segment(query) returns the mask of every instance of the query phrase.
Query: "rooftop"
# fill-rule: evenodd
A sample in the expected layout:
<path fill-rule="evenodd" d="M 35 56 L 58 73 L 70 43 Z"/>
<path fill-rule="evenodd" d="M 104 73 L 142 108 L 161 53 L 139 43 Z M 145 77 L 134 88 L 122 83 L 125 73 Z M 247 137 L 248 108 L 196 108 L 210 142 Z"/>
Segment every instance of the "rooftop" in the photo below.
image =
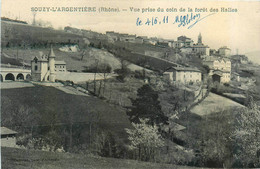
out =
<path fill-rule="evenodd" d="M 202 44 L 195 44 L 194 43 L 193 48 L 209 48 L 209 46 Z"/>
<path fill-rule="evenodd" d="M 55 63 L 55 65 L 66 65 L 66 62 L 64 61 L 60 61 L 56 60 Z"/>
<path fill-rule="evenodd" d="M 1 135 L 8 135 L 13 134 L 17 134 L 17 132 L 12 130 L 5 127 L 1 127 Z"/>
<path fill-rule="evenodd" d="M 220 47 L 219 49 L 223 49 L 232 50 L 226 46 L 222 46 L 224 47 Z"/>
<path fill-rule="evenodd" d="M 217 57 L 209 56 L 211 57 L 204 57 L 206 58 L 202 61 L 205 62 L 210 62 L 217 61 L 221 62 L 222 60 L 226 62 L 231 60 L 227 58 Z"/>
<path fill-rule="evenodd" d="M 184 67 L 179 66 L 175 67 L 171 67 L 165 70 L 168 72 L 171 71 L 176 71 L 174 70 L 179 71 L 184 71 L 197 72 L 201 72 L 199 69 L 191 67 Z"/>
<path fill-rule="evenodd" d="M 36 60 L 40 62 L 48 62 L 48 58 L 47 55 L 43 55 L 41 56 L 35 56 L 32 61 L 35 61 Z"/>

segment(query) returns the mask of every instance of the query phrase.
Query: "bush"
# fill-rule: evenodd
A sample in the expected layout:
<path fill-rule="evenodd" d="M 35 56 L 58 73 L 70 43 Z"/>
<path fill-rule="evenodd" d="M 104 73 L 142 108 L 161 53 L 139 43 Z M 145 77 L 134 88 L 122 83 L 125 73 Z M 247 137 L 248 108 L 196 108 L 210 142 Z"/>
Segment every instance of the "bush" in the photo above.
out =
<path fill-rule="evenodd" d="M 85 72 L 100 73 L 111 73 L 112 69 L 112 68 L 109 64 L 105 63 L 101 63 L 103 64 L 94 65 L 90 65 L 92 66 L 88 67 L 84 70 L 82 71 Z"/>

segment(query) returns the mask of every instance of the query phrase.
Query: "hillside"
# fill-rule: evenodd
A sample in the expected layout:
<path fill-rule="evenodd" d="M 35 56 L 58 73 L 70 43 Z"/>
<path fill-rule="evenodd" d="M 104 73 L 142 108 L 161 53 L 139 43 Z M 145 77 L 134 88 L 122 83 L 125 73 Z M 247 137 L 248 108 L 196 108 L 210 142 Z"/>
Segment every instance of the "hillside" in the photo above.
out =
<path fill-rule="evenodd" d="M 245 54 L 249 59 L 250 60 L 255 63 L 260 64 L 260 51 L 253 51 L 255 52 L 250 52 Z"/>
<path fill-rule="evenodd" d="M 209 93 L 209 96 L 205 98 L 202 102 L 191 109 L 191 112 L 196 114 L 200 116 L 203 116 L 208 115 L 217 111 L 222 110 L 232 110 L 232 108 L 240 108 L 244 107 L 244 106 L 227 98 L 218 95 L 213 93 Z"/>
<path fill-rule="evenodd" d="M 106 158 L 94 156 L 78 154 L 62 153 L 57 153 L 40 151 L 26 150 L 22 149 L 6 148 L 2 148 L 2 154 L 1 152 L 2 160 L 2 169 L 62 169 L 84 169 L 82 168 L 91 169 L 150 169 L 191 169 L 196 167 L 177 166 L 168 164 L 151 163 L 147 162 L 143 162 L 132 160 L 119 159 L 111 158 Z"/>
<path fill-rule="evenodd" d="M 68 33 L 62 30 L 56 30 L 49 28 L 45 28 L 37 26 L 33 26 L 31 25 L 12 22 L 5 21 L 1 21 L 1 42 L 3 46 L 17 46 L 17 45 L 21 46 L 25 46 L 30 45 L 36 46 L 40 44 L 51 43 L 49 42 L 56 43 L 79 43 L 83 44 L 83 37 L 79 35 L 71 33 Z"/>
<path fill-rule="evenodd" d="M 82 55 L 82 51 L 74 52 L 64 52 L 59 50 L 59 46 L 54 46 L 54 52 L 56 56 L 56 60 L 63 60 L 66 62 L 67 66 L 67 70 L 74 70 L 81 71 L 86 69 L 86 67 L 94 66 L 97 59 L 99 62 L 99 64 L 108 64 L 111 66 L 112 70 L 116 69 L 120 67 L 120 63 L 118 59 L 108 52 L 104 50 L 93 48 L 87 48 L 84 56 L 82 60 L 81 61 Z M 18 56 L 19 60 L 23 60 L 26 63 L 30 65 L 32 60 L 35 56 L 39 56 L 40 51 L 44 53 L 44 54 L 48 54 L 50 49 L 48 48 L 25 49 L 20 49 L 17 51 L 18 50 L 14 48 L 11 48 L 7 49 L 3 49 L 3 53 L 8 54 L 6 55 L 10 56 L 9 60 L 4 59 L 4 63 L 8 63 L 12 64 L 13 62 L 8 61 L 11 59 L 15 60 L 17 54 L 18 52 Z"/>
<path fill-rule="evenodd" d="M 78 145 L 85 144 L 90 137 L 94 139 L 100 132 L 111 134 L 118 144 L 123 144 L 126 140 L 125 128 L 131 128 L 131 125 L 125 112 L 122 108 L 110 105 L 103 100 L 89 96 L 83 96 L 68 94 L 53 87 L 36 86 L 34 87 L 8 89 L 1 89 L 1 121 L 2 125 L 16 130 L 22 134 L 30 132 L 36 137 L 42 137 L 42 135 L 48 136 L 48 131 L 55 131 L 59 137 L 57 138 L 59 143 L 66 149 L 69 145 L 68 141 L 70 136 L 66 134 L 69 130 L 67 127 L 70 123 L 73 130 L 72 136 L 76 138 L 69 144 Z M 31 130 L 30 124 L 34 126 L 34 130 Z"/>

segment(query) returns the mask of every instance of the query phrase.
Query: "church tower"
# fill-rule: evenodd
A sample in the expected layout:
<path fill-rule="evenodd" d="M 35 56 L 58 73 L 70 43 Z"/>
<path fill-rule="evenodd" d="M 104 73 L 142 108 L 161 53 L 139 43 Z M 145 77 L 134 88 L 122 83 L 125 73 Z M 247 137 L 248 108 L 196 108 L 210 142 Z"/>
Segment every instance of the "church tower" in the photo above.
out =
<path fill-rule="evenodd" d="M 55 54 L 54 54 L 52 46 L 51 47 L 48 57 L 49 65 L 49 73 L 50 71 L 49 77 L 49 81 L 51 82 L 55 82 L 56 75 L 55 74 Z"/>
<path fill-rule="evenodd" d="M 198 37 L 198 44 L 202 44 L 202 39 L 201 32 Z"/>

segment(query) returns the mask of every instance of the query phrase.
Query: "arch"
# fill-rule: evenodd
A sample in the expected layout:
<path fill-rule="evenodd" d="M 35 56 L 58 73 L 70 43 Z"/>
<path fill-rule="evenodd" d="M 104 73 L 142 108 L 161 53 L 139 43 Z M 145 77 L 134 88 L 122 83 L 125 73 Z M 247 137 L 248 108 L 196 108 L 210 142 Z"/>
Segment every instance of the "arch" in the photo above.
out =
<path fill-rule="evenodd" d="M 26 75 L 26 80 L 31 80 L 31 75 L 29 74 Z"/>
<path fill-rule="evenodd" d="M 1 80 L 1 82 L 3 82 L 3 78 L 2 74 L 0 74 Z"/>
<path fill-rule="evenodd" d="M 15 80 L 15 76 L 11 73 L 9 73 L 5 76 L 5 80 L 10 80 L 14 81 Z"/>
<path fill-rule="evenodd" d="M 20 73 L 19 73 L 16 78 L 18 80 L 24 80 L 24 75 Z"/>

